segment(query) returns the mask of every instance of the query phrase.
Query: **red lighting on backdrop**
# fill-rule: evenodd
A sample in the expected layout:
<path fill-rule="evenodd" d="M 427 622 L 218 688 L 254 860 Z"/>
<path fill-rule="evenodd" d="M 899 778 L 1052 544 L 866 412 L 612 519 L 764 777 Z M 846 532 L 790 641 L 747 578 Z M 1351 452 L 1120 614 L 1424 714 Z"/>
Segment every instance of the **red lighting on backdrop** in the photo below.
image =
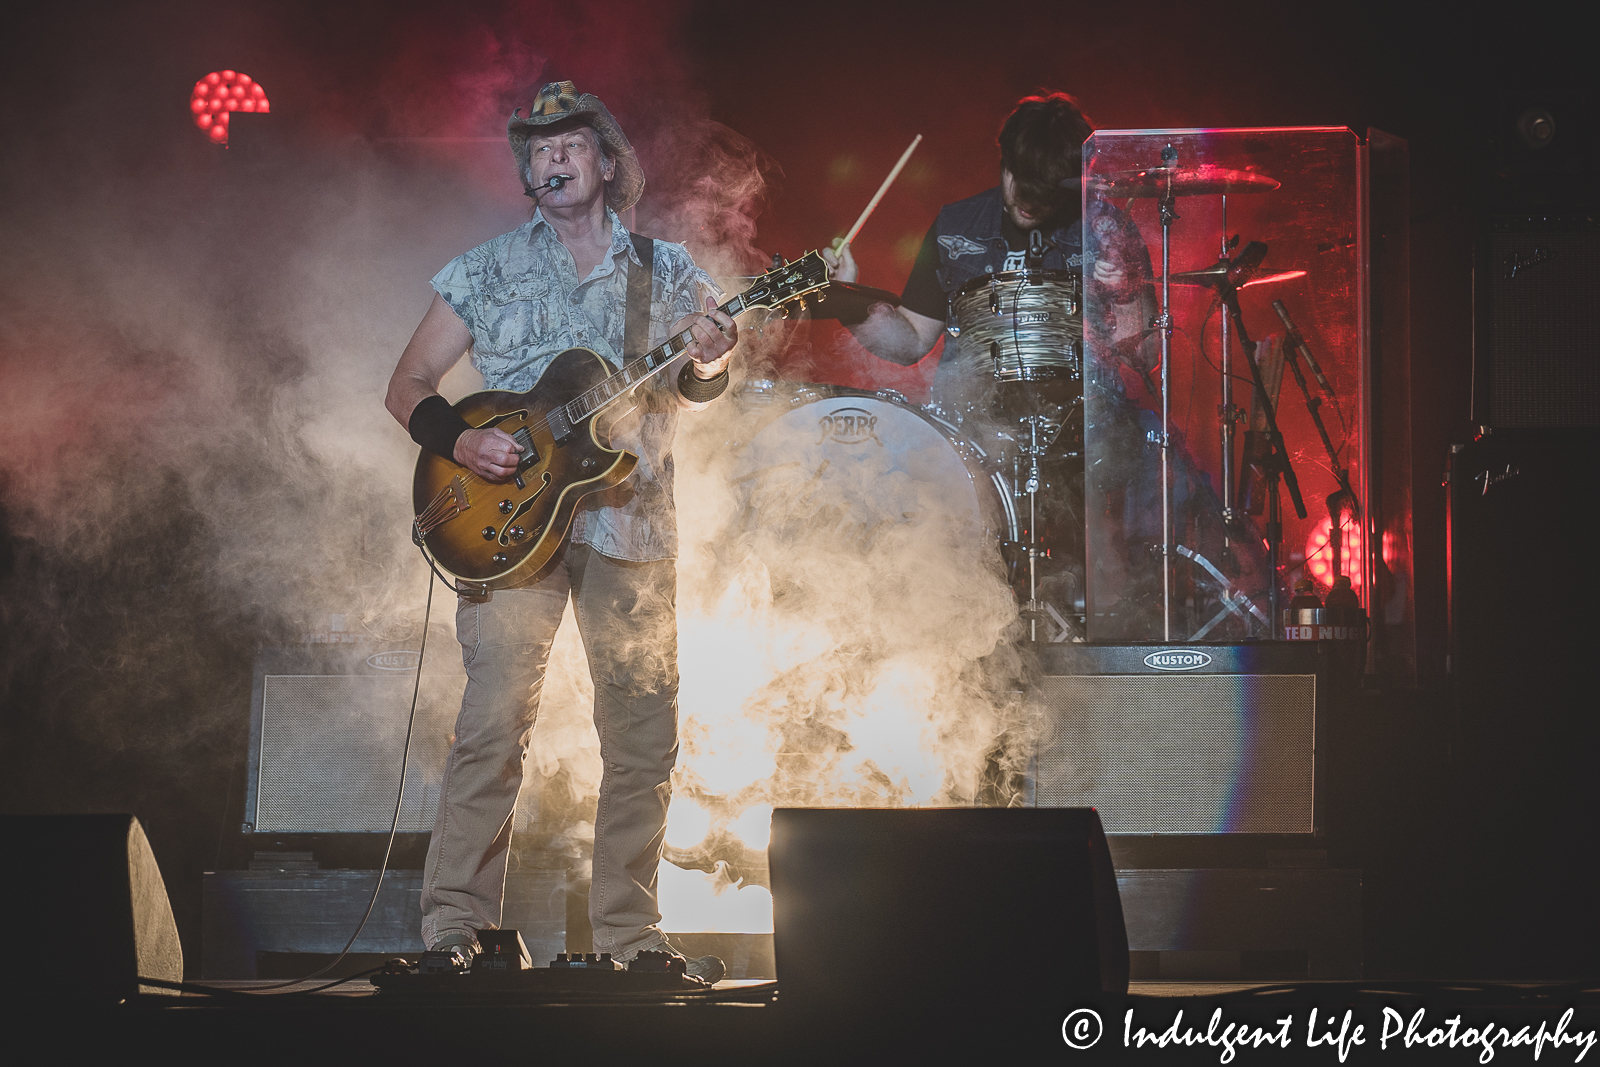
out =
<path fill-rule="evenodd" d="M 1331 587 L 1334 578 L 1332 555 L 1333 546 L 1330 539 L 1331 519 L 1323 518 L 1309 533 L 1306 544 L 1306 570 L 1308 575 L 1325 587 Z M 1359 590 L 1362 586 L 1361 568 L 1359 564 L 1362 541 L 1362 535 L 1359 522 L 1347 519 L 1344 525 L 1340 572 L 1350 578 L 1353 589 Z"/>
<path fill-rule="evenodd" d="M 264 89 L 248 75 L 230 70 L 210 73 L 195 83 L 189 104 L 196 126 L 206 133 L 212 142 L 227 145 L 229 114 L 235 111 L 265 113 L 270 111 L 270 105 Z"/>

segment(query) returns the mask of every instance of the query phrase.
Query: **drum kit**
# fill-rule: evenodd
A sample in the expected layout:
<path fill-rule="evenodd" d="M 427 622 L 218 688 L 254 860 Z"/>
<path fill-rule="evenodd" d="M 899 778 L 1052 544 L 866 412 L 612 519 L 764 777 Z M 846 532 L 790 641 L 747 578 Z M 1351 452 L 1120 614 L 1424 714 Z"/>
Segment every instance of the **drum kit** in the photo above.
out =
<path fill-rule="evenodd" d="M 986 381 L 981 403 L 913 405 L 901 394 L 749 379 L 737 391 L 743 406 L 766 413 L 742 444 L 753 457 L 749 470 L 778 470 L 785 453 L 806 452 L 793 466 L 807 472 L 806 487 L 836 479 L 841 494 L 867 492 L 882 514 L 919 514 L 926 494 L 882 476 L 890 470 L 935 484 L 951 511 L 983 529 L 992 556 L 997 545 L 1032 641 L 1086 640 L 1084 532 L 1084 406 L 1085 358 L 1083 277 L 1076 272 L 1030 268 L 985 274 L 951 294 L 949 340 Z M 1233 427 L 1228 319 L 1234 343 L 1245 350 L 1256 388 L 1265 393 L 1238 307 L 1237 290 L 1245 285 L 1297 276 L 1303 271 L 1263 277 L 1257 271 L 1266 247 L 1254 242 L 1238 253 L 1225 239 L 1216 265 L 1175 274 L 1170 269 L 1170 234 L 1176 197 L 1221 195 L 1226 222 L 1226 196 L 1268 192 L 1281 183 L 1255 172 L 1208 166 L 1178 167 L 1174 155 L 1155 167 L 1087 178 L 1091 193 L 1103 199 L 1150 198 L 1157 200 L 1162 231 L 1158 315 L 1146 327 L 1160 339 L 1161 430 L 1149 439 L 1160 448 L 1162 487 L 1162 631 L 1151 638 L 1172 640 L 1172 560 L 1198 557 L 1174 541 L 1171 496 L 1171 284 L 1217 289 L 1225 313 L 1222 356 L 1224 524 L 1235 530 L 1232 459 Z M 872 303 L 898 303 L 893 293 L 834 281 L 821 302 L 808 302 L 813 317 L 859 323 Z M 892 455 L 865 482 L 847 458 L 820 450 L 872 441 Z M 1274 503 L 1280 475 L 1303 513 L 1292 470 L 1281 460 L 1272 465 Z M 1266 618 L 1254 604 L 1227 602 L 1224 609 Z M 1268 405 L 1269 438 L 1277 432 Z M 1286 461 L 1278 434 L 1275 455 Z M 785 491 L 792 500 L 798 482 Z"/>

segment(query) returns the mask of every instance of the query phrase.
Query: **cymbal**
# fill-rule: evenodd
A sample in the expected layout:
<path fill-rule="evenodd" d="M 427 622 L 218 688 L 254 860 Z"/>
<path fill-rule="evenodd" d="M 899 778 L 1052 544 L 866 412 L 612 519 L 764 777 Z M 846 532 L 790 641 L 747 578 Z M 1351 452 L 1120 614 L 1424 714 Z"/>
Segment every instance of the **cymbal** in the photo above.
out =
<path fill-rule="evenodd" d="M 1207 164 L 1193 167 L 1179 168 L 1156 167 L 1113 172 L 1088 178 L 1090 190 L 1103 197 L 1151 197 L 1257 193 L 1272 191 L 1280 187 L 1280 182 L 1265 175 Z"/>
<path fill-rule="evenodd" d="M 865 321 L 873 304 L 884 303 L 898 307 L 901 301 L 898 295 L 882 289 L 851 283 L 832 281 L 817 292 L 806 297 L 806 304 L 812 319 L 836 319 L 846 326 L 855 325 Z"/>
<path fill-rule="evenodd" d="M 879 302 L 899 307 L 900 297 L 892 292 L 860 284 L 831 281 L 821 289 L 802 298 L 807 316 L 812 319 L 836 319 L 845 325 L 856 325 L 866 320 L 871 305 Z M 719 280 L 728 285 L 743 289 L 757 281 L 762 276 L 733 276 Z"/>
<path fill-rule="evenodd" d="M 1191 286 L 1216 287 L 1216 275 L 1213 268 L 1199 271 L 1191 271 L 1176 273 L 1171 276 L 1171 284 L 1181 286 Z M 1252 276 L 1236 285 L 1237 289 L 1280 282 L 1305 277 L 1308 272 L 1304 270 L 1293 270 L 1258 276 Z M 1159 282 L 1161 277 L 1157 276 L 1154 280 Z"/>

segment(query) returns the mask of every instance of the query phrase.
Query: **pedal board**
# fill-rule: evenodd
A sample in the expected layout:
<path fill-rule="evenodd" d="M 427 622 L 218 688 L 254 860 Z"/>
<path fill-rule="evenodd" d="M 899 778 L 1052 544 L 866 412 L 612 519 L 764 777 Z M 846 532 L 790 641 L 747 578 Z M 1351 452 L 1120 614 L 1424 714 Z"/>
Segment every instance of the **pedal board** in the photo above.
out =
<path fill-rule="evenodd" d="M 370 982 L 384 995 L 516 1000 L 648 994 L 692 994 L 709 992 L 713 986 L 699 978 L 686 975 L 684 958 L 668 952 L 643 951 L 625 967 L 607 954 L 561 953 L 546 967 L 534 967 L 523 939 L 517 930 L 480 931 L 480 949 L 469 965 L 452 951 L 427 951 L 415 966 L 404 960 L 394 960 L 388 968 L 371 976 Z"/>

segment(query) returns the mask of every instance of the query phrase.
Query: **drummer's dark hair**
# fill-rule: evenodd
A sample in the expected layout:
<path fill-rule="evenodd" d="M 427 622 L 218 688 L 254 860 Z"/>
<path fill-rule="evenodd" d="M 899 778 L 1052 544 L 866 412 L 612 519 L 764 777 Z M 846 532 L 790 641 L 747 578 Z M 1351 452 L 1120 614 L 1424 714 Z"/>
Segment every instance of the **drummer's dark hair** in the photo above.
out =
<path fill-rule="evenodd" d="M 1077 199 L 1074 189 L 1062 189 L 1061 182 L 1081 177 L 1082 145 L 1095 128 L 1075 97 L 1060 91 L 1023 97 L 1002 125 L 997 140 L 1001 154 L 1001 167 L 1011 173 L 1023 202 L 1045 207 L 1058 205 L 1067 199 Z"/>

